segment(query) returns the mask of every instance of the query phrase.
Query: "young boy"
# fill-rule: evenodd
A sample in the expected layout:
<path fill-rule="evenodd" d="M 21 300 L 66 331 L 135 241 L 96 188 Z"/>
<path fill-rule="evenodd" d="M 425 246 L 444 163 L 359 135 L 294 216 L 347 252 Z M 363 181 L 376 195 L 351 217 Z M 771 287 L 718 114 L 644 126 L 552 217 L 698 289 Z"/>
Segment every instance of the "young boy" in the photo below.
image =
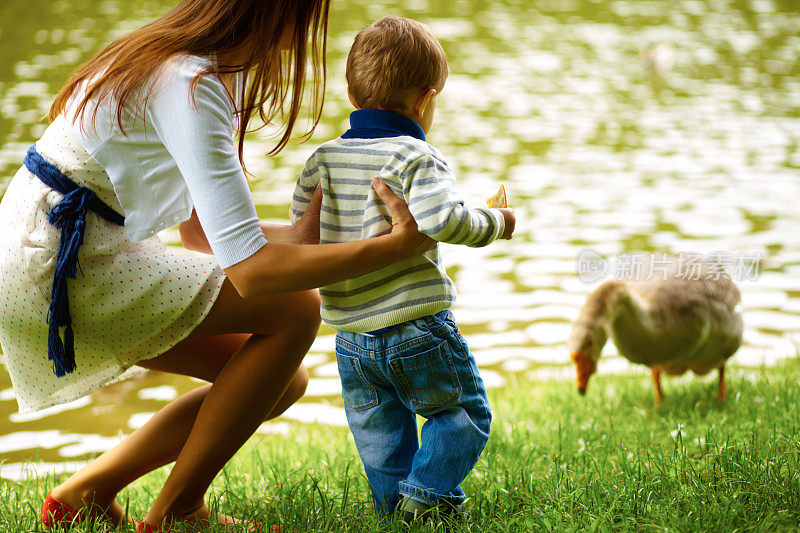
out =
<path fill-rule="evenodd" d="M 321 289 L 323 320 L 337 331 L 336 352 L 347 418 L 379 511 L 399 511 L 407 521 L 435 506 L 447 511 L 457 511 L 465 498 L 460 484 L 477 462 L 489 435 L 491 415 L 485 389 L 474 359 L 449 310 L 457 293 L 441 262 L 438 245 L 425 254 Z M 321 145 L 310 157 L 297 182 L 291 213 L 293 222 L 301 217 L 318 185 L 322 190 L 320 243 L 339 242 L 375 237 L 391 230 L 388 208 L 378 199 L 370 183 L 376 175 L 405 200 L 421 231 L 437 241 L 483 247 L 498 238 L 511 239 L 516 218 L 510 209 L 468 209 L 452 190 L 454 175 L 437 150 L 425 142 L 448 71 L 445 53 L 427 25 L 408 19 L 387 16 L 364 28 L 356 37 L 347 61 L 348 96 L 356 109 L 350 116 L 351 128 L 338 138 Z M 426 418 L 419 442 L 415 415 Z"/>

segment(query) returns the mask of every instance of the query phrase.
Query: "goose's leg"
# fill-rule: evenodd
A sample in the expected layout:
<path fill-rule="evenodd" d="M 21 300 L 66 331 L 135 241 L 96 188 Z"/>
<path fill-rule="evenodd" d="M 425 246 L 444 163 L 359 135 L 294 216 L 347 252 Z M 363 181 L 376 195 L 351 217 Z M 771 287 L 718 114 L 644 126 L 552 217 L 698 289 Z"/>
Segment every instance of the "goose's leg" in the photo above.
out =
<path fill-rule="evenodd" d="M 718 401 L 725 401 L 727 396 L 727 391 L 726 389 L 724 376 L 725 374 L 725 366 L 724 364 L 718 368 L 719 377 L 718 390 Z"/>
<path fill-rule="evenodd" d="M 655 368 L 651 368 L 652 376 L 653 381 L 655 386 L 655 404 L 656 406 L 660 405 L 663 400 L 663 395 L 661 387 L 660 378 L 661 373 L 660 370 L 654 367 Z"/>

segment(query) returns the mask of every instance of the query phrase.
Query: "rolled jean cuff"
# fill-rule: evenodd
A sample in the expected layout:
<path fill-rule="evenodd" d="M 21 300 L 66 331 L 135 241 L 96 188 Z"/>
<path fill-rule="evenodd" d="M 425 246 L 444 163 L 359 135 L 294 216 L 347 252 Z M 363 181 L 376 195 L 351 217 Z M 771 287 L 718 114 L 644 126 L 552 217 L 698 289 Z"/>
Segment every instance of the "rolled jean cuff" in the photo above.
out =
<path fill-rule="evenodd" d="M 461 505 L 465 501 L 466 497 L 463 493 L 460 495 L 449 494 L 445 495 L 435 493 L 427 489 L 421 488 L 403 481 L 399 483 L 399 492 L 401 496 L 410 498 L 414 500 L 422 503 L 434 505 L 440 502 L 445 502 L 455 506 Z M 457 491 L 462 492 L 458 486 Z"/>

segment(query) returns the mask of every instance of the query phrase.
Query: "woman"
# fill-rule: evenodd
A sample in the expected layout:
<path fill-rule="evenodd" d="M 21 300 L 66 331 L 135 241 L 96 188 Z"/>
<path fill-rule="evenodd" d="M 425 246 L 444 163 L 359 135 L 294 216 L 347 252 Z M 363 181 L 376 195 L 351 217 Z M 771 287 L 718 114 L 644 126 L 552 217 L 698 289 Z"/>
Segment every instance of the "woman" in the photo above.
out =
<path fill-rule="evenodd" d="M 315 196 L 307 216 L 294 226 L 269 225 L 258 221 L 241 162 L 243 136 L 255 112 L 266 123 L 283 118 L 283 133 L 272 153 L 286 145 L 300 111 L 307 63 L 311 62 L 314 122 L 319 120 L 324 89 L 326 32 L 329 0 L 185 0 L 164 17 L 108 46 L 78 70 L 57 96 L 50 112 L 51 125 L 30 152 L 3 198 L 0 215 L 4 231 L 0 259 L 0 292 L 4 295 L 0 317 L 0 339 L 21 410 L 30 411 L 75 399 L 111 380 L 132 365 L 201 378 L 211 383 L 172 401 L 125 440 L 53 489 L 42 508 L 44 524 L 56 528 L 75 518 L 103 516 L 116 524 L 123 514 L 114 497 L 123 487 L 147 472 L 174 461 L 169 477 L 139 527 L 152 532 L 166 522 L 208 520 L 204 495 L 214 476 L 265 419 L 277 416 L 303 394 L 308 377 L 300 362 L 314 339 L 319 323 L 317 293 L 309 289 L 358 275 L 425 251 L 433 242 L 419 233 L 404 203 L 376 179 L 375 188 L 393 213 L 393 232 L 367 241 L 328 245 L 310 244 L 318 240 L 319 195 Z M 178 222 L 185 247 L 215 254 L 206 258 L 169 255 L 154 233 Z"/>

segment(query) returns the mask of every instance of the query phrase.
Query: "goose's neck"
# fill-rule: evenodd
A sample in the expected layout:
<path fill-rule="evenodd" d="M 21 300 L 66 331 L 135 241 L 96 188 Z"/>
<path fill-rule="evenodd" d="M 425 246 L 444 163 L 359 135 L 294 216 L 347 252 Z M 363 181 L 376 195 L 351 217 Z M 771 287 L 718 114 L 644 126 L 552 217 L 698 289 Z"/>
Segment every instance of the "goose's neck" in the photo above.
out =
<path fill-rule="evenodd" d="M 651 315 L 641 301 L 628 290 L 619 290 L 610 303 L 605 325 L 609 337 L 613 338 L 615 344 L 620 352 L 636 362 L 641 346 L 651 346 L 658 336 L 658 329 L 653 322 Z"/>
<path fill-rule="evenodd" d="M 596 290 L 593 301 L 590 305 L 588 315 L 594 317 L 596 324 L 604 329 L 609 337 L 617 337 L 620 329 L 629 332 L 644 332 L 650 329 L 650 319 L 648 314 L 641 304 L 631 293 L 624 282 L 616 281 L 607 281 Z"/>
<path fill-rule="evenodd" d="M 581 309 L 577 318 L 573 325 L 569 343 L 571 353 L 582 353 L 595 362 L 599 359 L 601 352 L 611 332 L 610 325 L 617 299 L 620 293 L 624 291 L 624 283 L 617 281 L 611 280 L 603 283 L 592 292 Z"/>
<path fill-rule="evenodd" d="M 620 309 L 620 305 L 630 305 L 623 302 L 629 299 L 623 282 L 611 280 L 600 285 L 593 293 L 588 301 L 583 311 L 584 319 L 593 325 L 602 327 L 608 331 L 609 326 Z"/>
<path fill-rule="evenodd" d="M 646 321 L 646 315 L 641 305 L 632 295 L 629 291 L 623 288 L 615 292 L 610 300 L 606 316 L 608 324 L 612 324 L 617 321 L 621 320 L 626 321 L 634 321 L 639 324 L 643 325 Z"/>

